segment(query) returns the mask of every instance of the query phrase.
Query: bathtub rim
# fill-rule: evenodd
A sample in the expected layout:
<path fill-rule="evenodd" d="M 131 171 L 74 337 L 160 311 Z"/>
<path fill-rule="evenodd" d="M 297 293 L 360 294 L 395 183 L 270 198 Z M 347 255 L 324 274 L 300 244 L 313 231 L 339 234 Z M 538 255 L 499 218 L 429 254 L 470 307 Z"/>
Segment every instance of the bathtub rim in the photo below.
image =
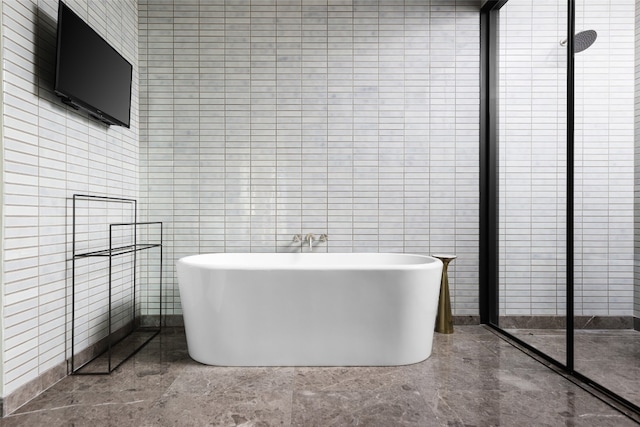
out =
<path fill-rule="evenodd" d="M 373 252 L 324 252 L 320 253 L 280 252 L 214 252 L 209 253 L 186 255 L 175 262 L 189 268 L 197 268 L 211 270 L 414 270 L 438 268 L 443 263 L 440 259 L 427 255 L 409 253 Z M 283 258 L 287 257 L 306 258 L 317 257 L 360 256 L 381 258 L 387 256 L 417 259 L 423 261 L 414 263 L 374 263 L 370 262 L 336 263 L 327 262 L 323 263 L 304 262 L 300 263 L 251 263 L 250 258 L 239 262 L 215 262 L 197 261 L 215 257 L 217 255 L 224 256 L 243 257 L 265 257 L 269 256 Z"/>

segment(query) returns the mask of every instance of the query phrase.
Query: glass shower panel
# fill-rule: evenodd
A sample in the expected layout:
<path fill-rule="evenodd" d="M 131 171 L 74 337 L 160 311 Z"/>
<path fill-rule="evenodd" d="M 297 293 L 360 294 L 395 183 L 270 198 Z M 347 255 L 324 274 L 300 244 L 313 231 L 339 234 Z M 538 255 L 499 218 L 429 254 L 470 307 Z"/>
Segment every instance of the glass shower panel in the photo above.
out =
<path fill-rule="evenodd" d="M 634 28 L 635 0 L 576 0 L 576 45 L 585 48 L 575 54 L 575 279 L 574 317 L 575 370 L 597 382 L 640 407 L 640 332 L 633 330 L 634 273 L 633 269 L 634 241 Z"/>
<path fill-rule="evenodd" d="M 567 3 L 562 1 L 512 0 L 500 9 L 498 35 L 499 72 L 498 76 L 499 234 L 499 323 L 500 327 L 562 363 L 566 361 L 566 179 L 567 56 L 566 49 L 561 43 L 567 34 Z"/>

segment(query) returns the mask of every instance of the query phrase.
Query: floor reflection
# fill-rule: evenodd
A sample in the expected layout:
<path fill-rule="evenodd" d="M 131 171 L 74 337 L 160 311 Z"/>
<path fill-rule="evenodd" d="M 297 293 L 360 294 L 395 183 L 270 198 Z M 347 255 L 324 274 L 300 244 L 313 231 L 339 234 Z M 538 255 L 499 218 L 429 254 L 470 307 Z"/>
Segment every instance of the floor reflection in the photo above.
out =
<path fill-rule="evenodd" d="M 640 350 L 640 332 L 632 330 L 599 330 L 582 329 L 574 331 L 575 370 L 585 376 L 608 388 L 636 405 L 640 406 Z M 508 332 L 563 363 L 566 361 L 566 339 L 564 330 L 532 329 L 509 329 Z"/>
<path fill-rule="evenodd" d="M 288 367 L 242 368 L 204 366 L 188 358 L 184 331 L 177 329 L 167 329 L 109 376 L 72 376 L 66 378 L 0 422 L 0 426 L 46 425 L 181 426 L 250 426 L 341 426 L 350 425 L 373 426 L 524 426 L 535 425 L 558 426 L 633 426 L 634 422 L 517 349 L 483 326 L 456 326 L 453 335 L 436 334 L 432 356 L 419 364 L 396 367 Z"/>

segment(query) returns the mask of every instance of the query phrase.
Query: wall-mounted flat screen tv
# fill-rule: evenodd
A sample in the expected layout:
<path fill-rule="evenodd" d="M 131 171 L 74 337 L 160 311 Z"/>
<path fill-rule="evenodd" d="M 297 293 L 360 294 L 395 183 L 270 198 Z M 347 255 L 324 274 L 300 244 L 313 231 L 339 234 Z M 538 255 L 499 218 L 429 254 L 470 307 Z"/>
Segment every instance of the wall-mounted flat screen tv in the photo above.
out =
<path fill-rule="evenodd" d="M 66 5 L 60 0 L 58 13 L 56 72 L 54 90 L 56 94 L 61 97 L 62 101 L 76 109 L 82 109 L 88 111 L 90 115 L 110 125 L 130 126 L 132 65 Z"/>

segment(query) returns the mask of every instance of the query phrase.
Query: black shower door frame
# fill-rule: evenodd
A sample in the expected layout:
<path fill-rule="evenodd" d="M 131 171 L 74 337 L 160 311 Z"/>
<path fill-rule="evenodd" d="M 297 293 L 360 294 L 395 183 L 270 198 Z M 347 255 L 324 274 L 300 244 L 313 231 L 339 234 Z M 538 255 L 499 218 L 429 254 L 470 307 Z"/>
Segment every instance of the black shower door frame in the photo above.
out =
<path fill-rule="evenodd" d="M 617 409 L 640 416 L 640 407 L 578 372 L 574 368 L 574 159 L 574 128 L 575 124 L 574 61 L 574 45 L 575 23 L 575 0 L 567 0 L 568 13 L 567 30 L 567 81 L 566 166 L 566 323 L 566 359 L 563 363 L 502 329 L 499 324 L 499 250 L 498 227 L 499 213 L 498 206 L 498 94 L 498 29 L 499 11 L 509 0 L 488 0 L 481 10 L 480 21 L 480 201 L 479 294 L 481 323 L 486 324 L 527 352 L 544 361 L 578 385 L 597 396 L 604 396 L 607 403 L 614 403 Z"/>

